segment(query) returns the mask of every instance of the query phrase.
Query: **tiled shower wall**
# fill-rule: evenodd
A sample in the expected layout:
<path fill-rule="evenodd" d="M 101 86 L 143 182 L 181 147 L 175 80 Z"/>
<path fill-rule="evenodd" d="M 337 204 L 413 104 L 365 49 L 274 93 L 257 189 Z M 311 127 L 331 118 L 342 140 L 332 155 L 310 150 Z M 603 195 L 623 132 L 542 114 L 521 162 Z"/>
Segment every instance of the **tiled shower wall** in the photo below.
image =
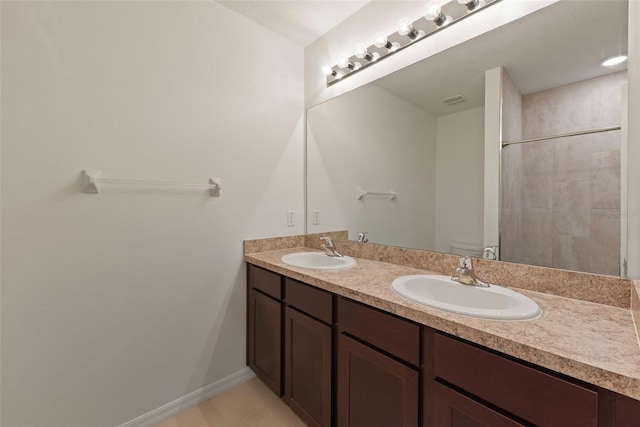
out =
<path fill-rule="evenodd" d="M 620 236 L 620 131 L 609 132 L 541 141 L 506 147 L 503 151 L 502 260 L 573 270 L 615 275 L 619 275 Z M 592 79 L 520 97 L 521 117 L 518 111 L 517 90 L 506 78 L 504 83 L 505 102 L 503 133 L 516 140 L 518 123 L 522 124 L 522 138 L 532 138 L 607 127 L 620 126 L 621 87 L 626 81 L 626 71 Z"/>

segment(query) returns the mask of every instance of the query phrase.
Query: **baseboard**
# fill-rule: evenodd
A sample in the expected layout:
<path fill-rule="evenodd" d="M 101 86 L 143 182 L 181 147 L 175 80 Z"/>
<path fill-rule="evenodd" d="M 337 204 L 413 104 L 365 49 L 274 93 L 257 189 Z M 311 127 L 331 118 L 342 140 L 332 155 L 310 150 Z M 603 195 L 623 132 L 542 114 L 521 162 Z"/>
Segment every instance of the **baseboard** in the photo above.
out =
<path fill-rule="evenodd" d="M 239 371 L 204 387 L 192 392 L 169 403 L 140 416 L 121 425 L 118 427 L 152 427 L 186 410 L 196 406 L 201 403 L 221 393 L 245 382 L 254 377 L 256 375 L 247 367 Z"/>

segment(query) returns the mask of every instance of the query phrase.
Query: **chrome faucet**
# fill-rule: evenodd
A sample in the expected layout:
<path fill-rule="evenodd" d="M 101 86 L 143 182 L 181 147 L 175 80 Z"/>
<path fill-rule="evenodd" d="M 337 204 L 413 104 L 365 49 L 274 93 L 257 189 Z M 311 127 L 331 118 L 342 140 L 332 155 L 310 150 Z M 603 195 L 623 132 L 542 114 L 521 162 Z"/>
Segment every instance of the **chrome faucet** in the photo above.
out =
<path fill-rule="evenodd" d="M 319 238 L 325 242 L 325 243 L 321 244 L 320 248 L 324 250 L 327 256 L 334 257 L 340 257 L 344 256 L 337 251 L 333 241 L 330 236 L 324 236 Z"/>
<path fill-rule="evenodd" d="M 472 263 L 472 259 L 467 256 L 459 259 L 459 266 L 456 270 L 454 275 L 451 278 L 451 280 L 458 282 L 462 284 L 467 285 L 482 287 L 489 287 L 489 284 L 482 281 L 477 277 L 473 269 Z"/>
<path fill-rule="evenodd" d="M 486 259 L 493 260 L 497 260 L 497 252 L 498 246 L 488 246 L 483 249 L 483 258 Z"/>

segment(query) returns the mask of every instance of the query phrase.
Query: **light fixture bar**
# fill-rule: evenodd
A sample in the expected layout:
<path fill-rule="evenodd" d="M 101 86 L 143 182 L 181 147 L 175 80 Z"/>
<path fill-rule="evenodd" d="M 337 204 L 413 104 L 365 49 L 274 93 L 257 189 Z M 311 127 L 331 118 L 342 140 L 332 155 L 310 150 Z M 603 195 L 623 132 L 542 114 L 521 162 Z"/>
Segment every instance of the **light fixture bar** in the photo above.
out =
<path fill-rule="evenodd" d="M 431 14 L 427 13 L 414 21 L 406 18 L 401 19 L 399 30 L 387 36 L 382 33 L 375 34 L 375 42 L 369 46 L 361 43 L 356 46 L 356 50 L 353 55 L 347 58 L 342 58 L 336 65 L 323 68 L 327 86 L 328 87 L 354 74 L 407 47 L 427 38 L 431 35 L 461 21 L 465 18 L 501 1 L 501 0 L 433 0 L 427 4 L 428 11 L 439 12 Z"/>

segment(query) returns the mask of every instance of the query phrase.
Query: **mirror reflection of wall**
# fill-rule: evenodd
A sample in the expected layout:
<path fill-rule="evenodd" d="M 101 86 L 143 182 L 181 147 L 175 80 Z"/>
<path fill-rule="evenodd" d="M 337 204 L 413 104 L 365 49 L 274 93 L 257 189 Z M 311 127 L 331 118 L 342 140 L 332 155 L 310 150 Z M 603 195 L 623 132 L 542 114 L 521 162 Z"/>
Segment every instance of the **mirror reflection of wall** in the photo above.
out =
<path fill-rule="evenodd" d="M 499 227 L 501 244 L 497 250 L 501 260 L 613 275 L 624 274 L 625 228 L 625 155 L 624 130 L 508 146 L 499 151 L 501 139 L 509 141 L 619 125 L 624 111 L 626 63 L 610 68 L 601 66 L 602 58 L 627 50 L 628 3 L 624 1 L 560 1 L 309 109 L 307 115 L 307 233 L 348 229 L 350 240 L 356 240 L 359 233 L 368 231 L 369 242 L 458 254 L 482 255 L 483 244 L 495 246 Z M 375 192 L 397 192 L 395 201 L 378 195 L 357 199 L 358 188 Z M 448 106 L 442 99 L 462 94 L 466 101 Z"/>
<path fill-rule="evenodd" d="M 621 201 L 621 130 L 610 131 L 536 141 L 506 146 L 502 152 L 502 209 L 501 216 L 502 246 L 501 256 L 503 260 L 545 266 L 619 276 L 621 229 L 620 213 Z M 507 141 L 512 141 L 619 127 L 621 123 L 622 94 L 626 87 L 626 70 L 534 93 L 523 95 L 505 73 L 503 83 L 503 133 Z"/>
<path fill-rule="evenodd" d="M 308 193 L 309 232 L 313 233 L 344 228 L 349 229 L 350 239 L 356 239 L 358 233 L 367 231 L 370 242 L 451 253 L 453 241 L 455 247 L 478 254 L 482 249 L 482 200 L 484 107 L 459 108 L 451 114 L 446 107 L 428 110 L 374 84 L 370 84 L 315 107 L 309 112 L 307 123 L 308 180 L 314 184 L 314 191 Z M 374 192 L 397 192 L 397 198 L 375 195 L 356 198 L 358 189 Z M 317 210 L 317 222 L 312 218 Z"/>

